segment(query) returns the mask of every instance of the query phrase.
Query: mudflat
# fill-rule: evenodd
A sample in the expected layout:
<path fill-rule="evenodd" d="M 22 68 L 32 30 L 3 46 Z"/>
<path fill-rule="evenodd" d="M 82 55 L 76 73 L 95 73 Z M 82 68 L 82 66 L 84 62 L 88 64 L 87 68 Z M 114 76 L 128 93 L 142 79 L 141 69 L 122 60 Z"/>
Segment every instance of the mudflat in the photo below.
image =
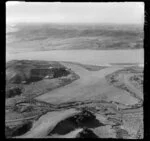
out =
<path fill-rule="evenodd" d="M 20 53 L 10 53 L 6 52 L 6 61 L 18 59 L 24 59 L 37 60 L 56 61 L 63 61 L 76 62 L 84 64 L 95 65 L 108 65 L 111 63 L 116 63 L 120 64 L 125 63 L 131 63 L 129 64 L 135 63 L 139 63 L 143 64 L 144 62 L 144 50 L 142 49 L 135 49 L 133 50 L 60 50 L 42 51 L 36 51 Z"/>
<path fill-rule="evenodd" d="M 8 90 L 6 101 L 6 131 L 7 137 L 22 138 L 78 138 L 82 137 L 111 138 L 143 138 L 143 131 L 141 128 L 143 120 L 143 109 L 142 105 L 143 101 L 143 94 L 141 90 L 142 86 L 143 67 L 139 67 L 137 63 L 128 64 L 112 65 L 110 64 L 99 66 L 81 64 L 70 62 L 45 61 L 27 60 L 22 60 L 19 57 L 18 60 L 7 62 L 7 92 Z M 64 132 L 63 127 L 66 127 Z M 32 81 L 34 77 L 34 81 Z"/>

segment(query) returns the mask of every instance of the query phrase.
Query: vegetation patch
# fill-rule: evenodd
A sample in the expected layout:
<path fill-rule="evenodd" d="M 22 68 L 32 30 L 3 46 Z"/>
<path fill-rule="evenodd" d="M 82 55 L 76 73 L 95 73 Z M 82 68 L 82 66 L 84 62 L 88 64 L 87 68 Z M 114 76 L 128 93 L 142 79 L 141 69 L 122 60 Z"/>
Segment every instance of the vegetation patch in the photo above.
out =
<path fill-rule="evenodd" d="M 18 120 L 22 120 L 21 121 L 28 119 L 28 120 L 33 119 L 35 119 L 42 114 L 43 114 L 47 111 L 52 109 L 50 103 L 49 105 L 45 103 L 40 102 L 34 99 L 35 97 L 45 93 L 59 87 L 66 85 L 79 78 L 79 76 L 75 74 L 72 70 L 67 69 L 66 67 L 62 65 L 58 62 L 39 61 L 33 60 L 34 61 L 26 60 L 14 60 L 6 63 L 6 115 L 7 121 L 6 119 L 7 128 L 6 128 L 8 132 L 7 132 L 6 136 L 18 136 L 25 133 L 22 131 L 28 129 L 28 128 L 30 124 L 21 125 L 23 126 L 19 128 L 17 124 Z M 14 128 L 10 131 L 11 127 L 10 129 L 8 122 L 13 122 L 14 124 Z M 9 130 L 11 135 L 8 134 Z"/>
<path fill-rule="evenodd" d="M 10 98 L 14 97 L 18 95 L 18 96 L 21 95 L 22 91 L 21 88 L 17 87 L 13 87 L 9 89 L 6 89 L 6 98 Z"/>
<path fill-rule="evenodd" d="M 69 117 L 58 123 L 54 129 L 49 133 L 49 135 L 56 134 L 58 134 L 63 135 L 68 133 L 78 128 L 94 128 L 100 126 L 104 126 L 104 124 L 100 123 L 96 118 L 96 116 L 89 111 L 85 110 L 82 110 L 80 113 L 73 116 Z M 84 132 L 83 133 L 84 135 Z"/>
<path fill-rule="evenodd" d="M 8 138 L 22 135 L 25 134 L 28 130 L 29 132 L 29 128 L 30 130 L 32 126 L 32 122 L 30 121 L 26 122 L 25 123 L 14 128 L 10 128 L 6 126 L 5 129 L 5 136 Z"/>

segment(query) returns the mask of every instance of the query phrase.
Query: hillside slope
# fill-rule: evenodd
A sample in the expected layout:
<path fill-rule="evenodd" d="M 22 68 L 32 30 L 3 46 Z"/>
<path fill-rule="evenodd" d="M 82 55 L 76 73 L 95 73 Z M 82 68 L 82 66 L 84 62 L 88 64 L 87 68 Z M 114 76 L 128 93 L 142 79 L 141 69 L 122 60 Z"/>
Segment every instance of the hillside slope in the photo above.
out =
<path fill-rule="evenodd" d="M 84 25 L 86 26 L 80 25 L 63 25 L 41 24 L 31 24 L 23 25 L 25 24 L 20 24 L 13 27 L 16 30 L 13 30 L 7 31 L 6 38 L 7 51 L 11 52 L 26 51 L 38 51 L 57 50 L 62 49 L 60 50 L 82 49 L 94 49 L 98 50 L 103 49 L 134 49 L 143 48 L 143 32 L 144 34 L 142 27 L 141 27 L 134 25 Z M 7 26 L 7 30 L 9 30 L 9 26 Z"/>

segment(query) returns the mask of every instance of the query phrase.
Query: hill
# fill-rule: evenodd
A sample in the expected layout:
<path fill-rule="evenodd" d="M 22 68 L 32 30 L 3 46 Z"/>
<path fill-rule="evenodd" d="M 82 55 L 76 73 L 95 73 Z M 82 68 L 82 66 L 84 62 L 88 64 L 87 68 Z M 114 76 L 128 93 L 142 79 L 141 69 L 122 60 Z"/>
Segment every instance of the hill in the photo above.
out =
<path fill-rule="evenodd" d="M 8 26 L 7 24 L 7 28 L 6 41 L 7 51 L 11 52 L 30 51 L 37 51 L 58 50 L 62 50 L 81 49 L 94 49 L 99 50 L 104 49 L 134 49 L 143 48 L 143 30 L 141 26 L 135 25 L 76 25 L 72 24 L 68 25 L 48 24 L 16 24 L 18 25 Z M 8 31 L 10 28 L 8 27 L 11 27 L 10 31 Z M 12 29 L 14 28 L 15 30 Z"/>

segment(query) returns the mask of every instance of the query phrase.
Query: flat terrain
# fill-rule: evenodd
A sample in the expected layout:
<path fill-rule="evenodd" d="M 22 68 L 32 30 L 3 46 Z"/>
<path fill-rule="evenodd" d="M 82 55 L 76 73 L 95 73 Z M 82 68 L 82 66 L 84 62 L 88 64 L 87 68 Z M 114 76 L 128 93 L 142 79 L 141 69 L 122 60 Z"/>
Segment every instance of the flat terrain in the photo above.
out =
<path fill-rule="evenodd" d="M 21 61 L 8 62 L 7 70 L 9 70 L 7 84 L 9 91 L 11 87 L 25 88 L 20 95 L 11 96 L 12 93 L 9 93 L 9 97 L 6 98 L 6 133 L 7 137 L 28 138 L 80 138 L 84 137 L 109 138 L 143 138 L 143 130 L 140 128 L 143 124 L 143 110 L 142 106 L 143 102 L 143 94 L 141 90 L 142 82 L 135 80 L 141 79 L 143 72 L 143 68 L 138 67 L 137 64 L 127 67 L 127 65 L 98 66 L 86 65 L 71 62 L 59 62 L 35 61 L 19 60 Z M 21 84 L 22 80 L 24 83 L 26 76 L 24 75 L 19 83 L 15 84 L 16 77 L 10 75 L 11 69 L 16 71 L 20 74 L 18 70 L 21 67 L 24 71 L 25 68 L 32 71 L 33 66 L 39 62 L 38 69 L 42 67 L 46 69 L 46 66 L 55 68 L 65 68 L 70 74 L 66 76 L 59 76 L 55 78 L 43 78 L 27 84 Z M 48 74 L 43 74 L 41 69 L 37 76 L 50 75 L 52 72 Z M 56 87 L 52 85 L 49 90 L 49 83 L 61 86 Z M 66 84 L 62 79 L 69 79 Z M 32 78 L 32 73 L 27 74 Z M 54 71 L 53 75 L 58 72 Z M 24 90 L 28 89 L 29 93 Z M 19 67 L 15 67 L 18 63 Z M 71 73 L 72 77 L 69 77 Z M 27 66 L 23 64 L 28 64 Z"/>
<path fill-rule="evenodd" d="M 43 51 L 34 51 L 26 53 L 27 52 L 11 53 L 6 52 L 6 61 L 15 60 L 13 59 L 20 60 L 25 60 L 23 59 L 30 60 L 37 60 L 54 61 L 58 61 L 75 62 L 83 64 L 91 65 L 104 66 L 108 66 L 114 63 L 118 63 L 113 65 L 123 64 L 121 65 L 128 64 L 128 66 L 132 65 L 136 63 L 136 65 L 139 65 L 144 63 L 144 50 L 142 49 L 135 49 L 133 50 L 61 50 Z"/>
<path fill-rule="evenodd" d="M 97 99 L 98 96 L 100 100 L 100 97 L 105 95 L 107 97 L 111 100 L 111 98 L 114 99 L 120 93 L 120 89 L 119 91 L 118 89 L 108 85 L 108 83 L 104 80 L 105 76 L 118 70 L 122 68 L 116 67 L 111 67 L 103 69 L 99 71 L 93 72 L 93 71 L 91 72 L 77 65 L 66 64 L 64 63 L 62 64 L 69 68 L 70 68 L 80 76 L 80 79 L 74 82 L 69 85 L 67 85 L 64 87 L 47 93 L 36 98 L 36 99 L 51 103 L 55 102 L 55 104 L 62 102 L 72 101 L 76 100 L 79 101 L 89 99 Z M 133 104 L 137 102 L 131 96 L 131 98 L 126 96 L 129 96 L 130 95 L 125 92 L 121 92 L 122 94 L 122 99 L 126 98 L 127 100 L 122 104 L 130 104 L 130 100 Z M 111 101 L 116 101 L 114 100 L 113 100 Z"/>

